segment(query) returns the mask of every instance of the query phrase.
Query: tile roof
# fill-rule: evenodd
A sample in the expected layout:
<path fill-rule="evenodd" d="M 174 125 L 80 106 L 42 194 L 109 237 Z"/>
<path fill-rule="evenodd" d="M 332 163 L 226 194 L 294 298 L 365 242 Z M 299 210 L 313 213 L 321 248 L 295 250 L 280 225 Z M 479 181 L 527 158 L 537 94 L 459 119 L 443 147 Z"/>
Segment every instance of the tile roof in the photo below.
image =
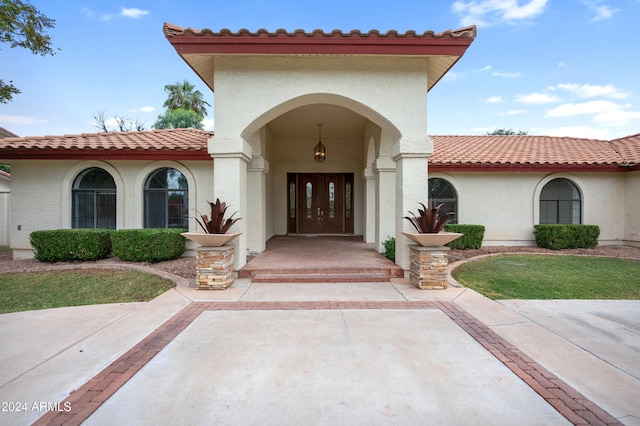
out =
<path fill-rule="evenodd" d="M 625 163 L 624 158 L 615 149 L 613 143 L 605 140 L 573 138 L 569 137 L 489 135 L 485 136 L 430 136 L 434 142 L 434 152 L 429 161 L 432 168 L 465 170 L 509 167 L 513 169 L 571 168 L 575 170 L 584 169 L 616 169 Z M 630 149 L 640 150 L 640 139 L 628 143 Z"/>
<path fill-rule="evenodd" d="M 403 33 L 393 30 L 382 32 L 375 30 L 364 32 L 357 30 L 346 32 L 335 30 L 328 32 L 317 29 L 310 32 L 298 29 L 291 32 L 281 29 L 272 32 L 262 29 L 253 32 L 244 28 L 236 32 L 226 29 L 215 31 L 208 29 L 198 30 L 165 23 L 162 28 L 166 38 L 179 55 L 210 88 L 214 91 L 214 56 L 222 55 L 262 56 L 266 55 L 287 56 L 367 56 L 388 57 L 391 62 L 395 56 L 420 57 L 429 57 L 424 67 L 427 74 L 427 87 L 429 91 L 463 55 L 476 38 L 476 27 L 472 26 L 443 32 L 426 31 L 421 33 L 411 30 Z"/>
<path fill-rule="evenodd" d="M 628 136 L 611 141 L 611 143 L 614 148 L 624 160 L 627 164 L 632 165 L 640 165 L 640 133 Z"/>
<path fill-rule="evenodd" d="M 624 170 L 627 165 L 635 166 L 631 170 L 640 170 L 640 133 L 611 141 L 562 137 L 538 136 L 430 136 L 434 142 L 434 153 L 429 159 L 430 171 L 485 171 L 490 170 L 503 171 L 552 170 L 597 171 Z M 0 140 L 0 160 L 9 159 L 85 158 L 102 159 L 141 159 L 208 160 L 207 143 L 213 132 L 194 129 L 172 129 L 135 132 L 114 132 L 76 135 L 11 138 Z"/>
<path fill-rule="evenodd" d="M 56 136 L 45 136 L 18 138 L 7 138 L 0 141 L 0 158 L 127 158 L 131 159 L 145 157 L 175 159 L 211 159 L 207 151 L 207 141 L 214 133 L 196 129 L 166 129 L 134 132 L 106 132 L 91 134 L 87 134 Z"/>
<path fill-rule="evenodd" d="M 259 29 L 253 32 L 247 29 L 241 29 L 235 32 L 228 29 L 222 29 L 219 31 L 214 31 L 210 29 L 205 29 L 199 30 L 191 28 L 185 28 L 169 23 L 164 23 L 163 27 L 163 31 L 166 37 L 187 36 L 223 36 L 246 37 L 308 37 L 359 38 L 363 37 L 372 38 L 388 38 L 392 39 L 403 38 L 475 38 L 476 34 L 476 26 L 470 26 L 455 30 L 449 30 L 437 33 L 430 30 L 420 33 L 412 30 L 402 33 L 395 30 L 390 30 L 384 33 L 374 29 L 367 32 L 363 32 L 356 29 L 347 32 L 337 29 L 328 32 L 318 29 L 308 32 L 302 29 L 297 29 L 293 31 L 288 31 L 284 29 L 278 29 L 272 32 L 265 29 Z"/>

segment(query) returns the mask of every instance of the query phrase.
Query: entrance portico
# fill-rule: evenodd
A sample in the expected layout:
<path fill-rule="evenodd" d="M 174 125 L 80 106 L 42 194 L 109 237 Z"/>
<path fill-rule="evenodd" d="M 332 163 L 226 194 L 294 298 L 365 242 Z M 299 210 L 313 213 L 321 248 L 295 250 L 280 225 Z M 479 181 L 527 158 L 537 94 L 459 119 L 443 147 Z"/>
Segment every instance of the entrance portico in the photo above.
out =
<path fill-rule="evenodd" d="M 409 266 L 408 242 L 400 233 L 408 227 L 401 218 L 426 199 L 428 192 L 428 159 L 434 147 L 427 134 L 426 93 L 462 55 L 475 36 L 475 27 L 437 34 L 430 32 L 422 34 L 319 32 L 239 32 L 184 29 L 165 24 L 165 35 L 181 56 L 215 92 L 215 135 L 209 142 L 208 151 L 213 159 L 213 197 L 227 202 L 243 219 L 233 227 L 242 234 L 237 243 L 237 269 L 246 264 L 246 254 L 263 252 L 269 237 L 293 233 L 322 233 L 362 235 L 363 240 L 381 249 L 385 238 L 396 237 L 396 263 L 406 270 Z M 310 192 L 313 197 L 307 213 L 306 187 L 300 189 L 300 179 L 312 177 L 326 194 Z M 326 162 L 315 163 L 312 150 L 318 141 L 318 123 L 322 123 L 322 142 L 326 147 Z M 344 223 L 324 224 L 331 214 L 331 196 L 335 215 L 341 214 Z M 351 228 L 347 227 L 346 208 L 351 210 Z M 301 225 L 300 218 L 312 212 L 310 221 Z M 352 179 L 347 202 L 347 177 Z"/>

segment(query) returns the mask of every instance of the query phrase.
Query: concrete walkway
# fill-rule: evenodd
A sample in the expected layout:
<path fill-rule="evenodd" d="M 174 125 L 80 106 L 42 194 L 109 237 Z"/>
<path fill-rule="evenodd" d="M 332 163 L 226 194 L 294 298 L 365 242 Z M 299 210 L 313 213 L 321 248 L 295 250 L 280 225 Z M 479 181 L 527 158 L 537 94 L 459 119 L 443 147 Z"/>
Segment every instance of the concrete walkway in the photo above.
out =
<path fill-rule="evenodd" d="M 261 284 L 242 279 L 225 291 L 199 291 L 182 285 L 147 303 L 76 307 L 0 315 L 0 425 L 80 423 L 100 425 L 119 424 L 332 424 L 616 424 L 640 425 L 640 301 L 492 301 L 469 289 L 455 288 L 439 291 L 422 291 L 411 287 L 404 278 L 387 283 Z"/>

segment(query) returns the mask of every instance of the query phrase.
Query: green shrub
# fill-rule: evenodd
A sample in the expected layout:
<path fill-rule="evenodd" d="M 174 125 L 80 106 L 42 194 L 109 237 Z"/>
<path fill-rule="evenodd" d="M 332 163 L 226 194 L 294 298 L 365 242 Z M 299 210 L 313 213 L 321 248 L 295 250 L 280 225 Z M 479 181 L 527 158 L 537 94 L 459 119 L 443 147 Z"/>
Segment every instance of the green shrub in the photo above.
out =
<path fill-rule="evenodd" d="M 573 248 L 591 248 L 597 246 L 600 233 L 599 227 L 595 225 L 578 225 L 546 224 L 534 225 L 535 242 L 539 247 L 551 249 L 555 250 Z"/>
<path fill-rule="evenodd" d="M 185 250 L 185 238 L 179 234 L 186 231 L 183 229 L 125 229 L 112 232 L 113 254 L 124 261 L 139 262 L 143 261 L 150 262 L 155 262 L 174 259 L 183 254 Z"/>
<path fill-rule="evenodd" d="M 388 237 L 383 243 L 383 245 L 385 249 L 384 255 L 391 260 L 395 262 L 395 238 L 391 237 Z"/>
<path fill-rule="evenodd" d="M 463 236 L 447 244 L 447 246 L 453 249 L 477 249 L 481 248 L 485 232 L 485 228 L 483 225 L 461 224 L 447 224 L 445 227 L 445 231 L 465 234 Z"/>
<path fill-rule="evenodd" d="M 30 242 L 35 251 L 35 255 L 36 259 L 45 262 L 78 261 L 91 261 L 105 258 L 111 251 L 111 246 L 110 231 L 102 229 L 61 229 L 57 230 L 49 230 L 35 231 L 30 234 Z"/>

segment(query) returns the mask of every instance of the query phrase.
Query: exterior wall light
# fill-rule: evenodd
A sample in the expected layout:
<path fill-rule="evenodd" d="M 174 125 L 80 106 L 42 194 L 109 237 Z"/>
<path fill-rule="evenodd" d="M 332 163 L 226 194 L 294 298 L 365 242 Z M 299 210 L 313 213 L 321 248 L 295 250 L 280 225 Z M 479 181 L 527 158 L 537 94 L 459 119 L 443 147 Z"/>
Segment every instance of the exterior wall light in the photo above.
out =
<path fill-rule="evenodd" d="M 326 157 L 326 149 L 321 140 L 321 129 L 322 123 L 318 123 L 319 131 L 319 140 L 317 144 L 314 149 L 314 158 L 315 162 L 321 163 L 325 161 Z"/>

